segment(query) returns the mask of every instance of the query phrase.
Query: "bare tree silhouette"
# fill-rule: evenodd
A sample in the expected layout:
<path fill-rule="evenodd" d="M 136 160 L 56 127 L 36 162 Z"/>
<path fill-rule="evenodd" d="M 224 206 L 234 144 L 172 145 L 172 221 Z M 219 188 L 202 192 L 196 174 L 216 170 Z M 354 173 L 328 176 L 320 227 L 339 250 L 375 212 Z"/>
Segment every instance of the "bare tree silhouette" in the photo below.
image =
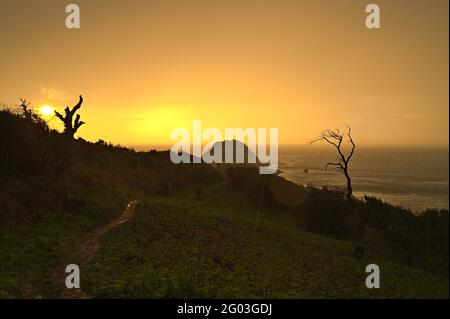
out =
<path fill-rule="evenodd" d="M 24 98 L 20 98 L 20 108 L 22 109 L 22 113 L 23 117 L 27 119 L 28 120 L 32 120 L 33 116 L 33 112 L 31 108 L 30 110 L 30 103 Z"/>
<path fill-rule="evenodd" d="M 347 126 L 348 129 L 346 134 L 351 145 L 351 149 L 347 157 L 342 150 L 342 143 L 344 139 L 344 133 L 340 133 L 339 129 L 332 130 L 328 129 L 324 130 L 318 138 L 311 141 L 310 143 L 312 144 L 316 142 L 324 141 L 336 148 L 338 155 L 338 163 L 330 162 L 326 164 L 325 169 L 327 170 L 330 165 L 336 170 L 342 172 L 346 178 L 347 182 L 347 198 L 351 201 L 353 191 L 352 187 L 351 180 L 348 170 L 349 162 L 353 155 L 356 146 L 352 138 L 351 133 L 351 128 Z"/>
<path fill-rule="evenodd" d="M 30 123 L 33 123 L 38 125 L 42 128 L 47 130 L 48 128 L 47 123 L 34 111 L 33 107 L 30 106 L 30 104 L 27 99 L 23 98 L 20 98 L 20 106 L 19 104 L 20 112 L 20 116 L 21 116 Z"/>
<path fill-rule="evenodd" d="M 65 116 L 56 111 L 55 110 L 55 115 L 63 122 L 64 126 L 64 131 L 63 133 L 72 138 L 77 131 L 85 122 L 81 121 L 80 120 L 80 116 L 78 113 L 76 116 L 74 121 L 73 122 L 73 117 L 78 110 L 80 109 L 81 105 L 83 102 L 83 98 L 80 94 L 79 98 L 79 102 L 70 110 L 68 106 L 65 109 Z"/>

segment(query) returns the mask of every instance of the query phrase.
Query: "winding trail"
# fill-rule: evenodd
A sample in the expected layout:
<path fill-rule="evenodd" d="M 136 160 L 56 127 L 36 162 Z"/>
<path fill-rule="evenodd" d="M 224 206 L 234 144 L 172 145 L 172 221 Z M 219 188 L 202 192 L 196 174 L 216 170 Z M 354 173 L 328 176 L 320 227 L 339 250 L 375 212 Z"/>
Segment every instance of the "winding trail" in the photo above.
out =
<path fill-rule="evenodd" d="M 36 298 L 55 298 L 70 299 L 88 299 L 92 297 L 82 290 L 83 284 L 83 272 L 88 264 L 96 254 L 100 247 L 99 238 L 115 227 L 128 221 L 133 216 L 135 208 L 138 202 L 135 200 L 129 203 L 121 215 L 111 222 L 92 231 L 85 236 L 81 243 L 71 255 L 61 262 L 59 266 L 54 271 L 46 285 L 48 288 L 44 289 Z M 65 282 L 66 278 L 69 274 L 65 272 L 65 267 L 70 264 L 75 264 L 79 266 L 80 270 L 80 275 L 81 289 L 72 288 L 72 289 L 67 288 Z"/>

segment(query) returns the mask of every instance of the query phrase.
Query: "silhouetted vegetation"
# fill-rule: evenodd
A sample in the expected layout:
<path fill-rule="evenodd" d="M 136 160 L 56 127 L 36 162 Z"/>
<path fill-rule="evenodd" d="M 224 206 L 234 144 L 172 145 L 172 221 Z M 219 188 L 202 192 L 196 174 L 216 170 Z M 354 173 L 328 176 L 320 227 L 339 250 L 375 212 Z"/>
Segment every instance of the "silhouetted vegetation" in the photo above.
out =
<path fill-rule="evenodd" d="M 22 197 L 23 199 L 4 198 L 1 200 L 0 227 L 10 222 L 16 222 L 20 215 L 25 219 L 42 210 L 53 209 L 62 214 L 73 210 L 75 194 L 82 193 L 90 187 L 95 194 L 95 187 L 118 189 L 131 192 L 169 196 L 176 192 L 190 187 L 190 181 L 195 180 L 204 184 L 217 182 L 218 177 L 209 165 L 174 165 L 170 160 L 168 151 L 162 152 L 139 152 L 99 140 L 96 144 L 80 139 L 65 139 L 66 134 L 49 129 L 46 123 L 28 107 L 24 99 L 19 110 L 0 110 L 0 176 L 25 183 L 26 179 L 32 179 L 45 190 L 45 196 L 34 189 L 25 189 L 19 194 L 8 194 L 13 197 Z M 0 197 L 7 195 L 3 192 Z"/>
<path fill-rule="evenodd" d="M 270 207 L 281 207 L 295 212 L 299 218 L 304 222 L 307 229 L 317 233 L 341 239 L 357 240 L 368 249 L 401 264 L 415 266 L 434 272 L 438 271 L 448 275 L 449 235 L 449 215 L 448 210 L 427 210 L 416 215 L 405 209 L 393 206 L 378 199 L 370 197 L 348 201 L 347 195 L 339 191 L 300 186 L 275 175 L 259 175 L 256 168 L 230 167 L 227 172 L 233 188 L 245 193 L 253 200 Z"/>
<path fill-rule="evenodd" d="M 0 270 L 0 296 L 23 295 L 27 288 L 19 285 L 23 282 L 39 282 L 43 273 L 65 254 L 85 232 L 117 215 L 126 202 L 135 199 L 147 201 L 144 220 L 151 224 L 154 217 L 177 223 L 176 218 L 187 218 L 180 225 L 150 224 L 155 234 L 136 224 L 133 231 L 141 231 L 155 240 L 156 233 L 181 239 L 186 238 L 183 244 L 205 242 L 214 269 L 232 269 L 234 264 L 263 271 L 254 259 L 268 251 L 272 254 L 279 254 L 288 272 L 295 272 L 295 265 L 288 265 L 274 239 L 278 223 L 287 218 L 298 233 L 322 248 L 333 245 L 326 237 L 348 240 L 360 240 L 361 249 L 349 249 L 349 257 L 363 262 L 367 255 L 380 257 L 402 266 L 420 268 L 428 274 L 438 274 L 448 278 L 449 220 L 448 210 L 429 210 L 417 215 L 374 198 L 348 200 L 348 193 L 332 190 L 300 186 L 275 175 L 260 175 L 256 165 L 222 165 L 218 168 L 205 164 L 172 164 L 168 151 L 140 152 L 100 140 L 95 143 L 66 137 L 73 134 L 80 125 L 79 117 L 63 134 L 49 128 L 43 120 L 33 112 L 26 101 L 22 99 L 19 111 L 0 110 L 0 227 L 3 231 L 0 244 L 9 249 L 0 249 L 0 257 L 4 261 Z M 186 275 L 188 288 L 180 288 L 179 283 L 163 282 L 168 291 L 155 291 L 155 295 L 197 296 L 209 293 L 213 296 L 242 296 L 239 291 L 222 289 L 222 295 L 209 286 L 200 292 L 196 287 L 197 281 L 189 278 L 199 275 L 188 269 Z M 220 250 L 220 240 L 213 236 L 231 234 L 239 239 L 253 241 L 257 237 L 262 248 L 255 251 L 249 243 L 240 243 L 233 237 L 227 243 L 226 252 Z M 264 232 L 271 234 L 271 241 L 265 241 L 258 224 L 248 224 L 247 219 L 259 220 L 262 211 L 266 217 Z M 163 241 L 164 250 L 154 252 L 164 260 L 172 260 L 169 254 L 179 246 L 170 246 L 173 241 Z M 284 295 L 275 291 L 275 275 L 271 286 L 260 287 L 256 296 Z M 236 261 L 240 245 L 244 245 L 247 253 L 255 256 Z M 187 264 L 204 267 L 209 260 L 194 261 L 183 254 Z M 202 253 L 203 246 L 189 247 L 194 255 Z M 314 239 L 302 231 L 318 233 L 325 239 Z M 236 207 L 229 217 L 219 215 L 225 212 L 224 208 Z M 151 209 L 162 208 L 173 215 L 165 216 Z M 238 213 L 247 214 L 237 226 L 236 217 Z M 29 271 L 17 272 L 28 264 L 33 265 Z M 233 203 L 222 203 L 222 197 L 232 198 Z M 292 238 L 279 239 L 291 245 Z M 342 240 L 341 252 L 348 248 Z M 79 108 L 74 107 L 71 111 L 72 117 Z M 92 291 L 96 283 L 89 282 Z M 221 273 L 213 272 L 220 279 Z M 303 247 L 299 252 L 306 253 Z"/>
<path fill-rule="evenodd" d="M 330 162 L 326 164 L 325 169 L 327 170 L 331 165 L 334 169 L 343 173 L 347 181 L 347 197 L 351 202 L 352 198 L 353 190 L 349 173 L 348 168 L 349 163 L 353 155 L 356 146 L 353 140 L 351 134 L 351 130 L 349 126 L 346 136 L 347 135 L 349 142 L 351 145 L 351 149 L 347 157 L 344 153 L 342 149 L 342 143 L 344 139 L 344 134 L 340 133 L 339 129 L 333 130 L 328 129 L 323 131 L 319 138 L 316 139 L 310 142 L 313 143 L 320 141 L 324 141 L 329 144 L 333 146 L 336 150 L 338 154 L 338 162 Z"/>
<path fill-rule="evenodd" d="M 55 113 L 56 117 L 62 121 L 64 125 L 64 131 L 63 133 L 67 136 L 73 138 L 74 134 L 78 131 L 77 130 L 86 122 L 80 121 L 80 116 L 81 115 L 77 114 L 74 121 L 73 117 L 75 114 L 80 108 L 82 103 L 83 103 L 83 99 L 81 95 L 79 97 L 79 102 L 71 109 L 67 106 L 65 109 L 65 114 L 64 116 L 58 112 L 56 110 Z"/>

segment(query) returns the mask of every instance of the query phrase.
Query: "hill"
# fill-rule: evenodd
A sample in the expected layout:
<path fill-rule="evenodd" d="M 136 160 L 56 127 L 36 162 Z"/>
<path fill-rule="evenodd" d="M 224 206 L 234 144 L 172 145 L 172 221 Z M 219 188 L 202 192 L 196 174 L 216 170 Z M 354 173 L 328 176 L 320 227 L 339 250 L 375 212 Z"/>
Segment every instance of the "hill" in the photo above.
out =
<path fill-rule="evenodd" d="M 225 186 L 217 186 L 206 189 L 202 200 L 194 200 L 194 195 L 188 192 L 169 199 L 165 198 L 144 200 L 128 224 L 114 230 L 104 238 L 104 245 L 95 261 L 88 267 L 87 292 L 97 298 L 330 298 L 447 298 L 449 286 L 444 277 L 395 263 L 371 253 L 360 260 L 353 257 L 353 243 L 308 233 L 297 216 L 276 209 L 259 207 Z M 381 289 L 367 289 L 365 285 L 365 268 L 368 263 L 376 263 L 381 267 L 382 275 Z"/>
<path fill-rule="evenodd" d="M 41 121 L 7 111 L 0 111 L 0 261 L 0 297 L 35 297 L 44 291 L 52 291 L 50 278 L 56 267 L 79 246 L 86 234 L 116 218 L 131 200 L 138 200 L 140 204 L 128 222 L 117 226 L 100 239 L 100 249 L 83 271 L 82 288 L 92 297 L 271 297 L 275 298 L 356 297 L 371 298 L 448 297 L 448 211 L 427 211 L 419 216 L 371 197 L 349 203 L 340 192 L 299 186 L 274 175 L 259 176 L 256 166 L 223 166 L 221 171 L 208 164 L 172 164 L 168 152 L 140 152 L 99 141 L 95 143 L 71 139 L 51 130 Z M 382 274 L 382 288 L 369 290 L 365 286 L 365 266 L 370 263 L 379 264 Z M 365 249 L 360 259 L 354 256 L 355 241 Z"/>

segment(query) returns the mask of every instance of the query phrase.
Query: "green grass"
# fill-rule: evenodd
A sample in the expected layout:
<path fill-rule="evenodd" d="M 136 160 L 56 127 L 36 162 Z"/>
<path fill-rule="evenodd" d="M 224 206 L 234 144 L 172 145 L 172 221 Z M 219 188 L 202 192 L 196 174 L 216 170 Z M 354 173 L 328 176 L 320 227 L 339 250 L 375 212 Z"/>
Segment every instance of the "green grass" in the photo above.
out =
<path fill-rule="evenodd" d="M 79 242 L 83 235 L 95 228 L 108 222 L 122 211 L 127 201 L 126 195 L 97 185 L 93 193 L 91 188 L 81 189 L 73 195 L 73 200 L 79 203 L 72 213 L 62 213 L 52 209 L 43 209 L 33 216 L 26 208 L 21 206 L 23 201 L 14 196 L 18 194 L 26 194 L 25 196 L 43 197 L 43 201 L 49 202 L 50 198 L 45 198 L 49 184 L 43 181 L 26 179 L 18 181 L 2 179 L 0 185 L 3 199 L 8 200 L 8 205 L 14 207 L 14 212 L 23 212 L 25 220 L 3 227 L 0 232 L 0 298 L 27 297 L 31 298 L 36 296 L 41 286 L 46 284 L 51 273 L 62 259 L 70 254 Z M 11 194 L 8 198 L 7 191 Z"/>
<path fill-rule="evenodd" d="M 168 152 L 141 154 L 102 143 L 95 145 L 82 140 L 68 141 L 54 132 L 49 132 L 41 122 L 36 123 L 22 116 L 2 111 L 0 115 L 1 128 L 0 203 L 0 297 L 34 297 L 51 286 L 50 274 L 64 269 L 56 269 L 81 242 L 86 233 L 113 220 L 123 209 L 129 200 L 137 199 L 142 203 L 130 221 L 115 228 L 101 239 L 103 246 L 87 269 L 81 269 L 82 288 L 94 297 L 150 297 L 154 298 L 233 297 L 270 297 L 274 298 L 347 297 L 379 298 L 384 297 L 448 297 L 448 272 L 441 272 L 441 276 L 398 265 L 393 260 L 407 263 L 410 257 L 421 258 L 435 271 L 448 264 L 448 233 L 445 228 L 449 216 L 430 217 L 421 225 L 398 210 L 392 215 L 391 208 L 376 202 L 366 207 L 373 217 L 372 224 L 380 218 L 388 231 L 384 233 L 371 233 L 368 239 L 376 244 L 366 247 L 379 248 L 377 256 L 370 250 L 361 262 L 352 257 L 353 244 L 306 232 L 301 219 L 288 209 L 281 211 L 268 207 L 260 209 L 243 194 L 254 196 L 265 180 L 254 177 L 253 170 L 239 169 L 230 175 L 232 184 L 241 194 L 220 186 L 207 188 L 200 201 L 189 191 L 165 199 L 155 194 L 172 194 L 181 189 L 194 188 L 196 195 L 201 195 L 201 186 L 218 182 L 219 178 L 208 166 L 198 170 L 191 167 L 172 165 L 167 159 Z M 308 203 L 315 209 L 300 207 L 306 222 L 311 228 L 309 216 L 326 229 L 341 211 L 341 201 L 322 191 Z M 381 267 L 381 289 L 369 290 L 364 286 L 366 264 L 375 263 Z M 289 193 L 293 184 L 280 186 Z M 151 198 L 143 192 L 154 194 Z"/>
<path fill-rule="evenodd" d="M 82 287 L 94 297 L 164 298 L 385 298 L 428 298 L 435 297 L 448 298 L 448 279 L 392 263 L 370 254 L 360 261 L 352 257 L 353 244 L 312 234 L 304 231 L 302 225 L 293 214 L 279 212 L 274 209 L 259 209 L 239 195 L 222 187 L 213 187 L 206 191 L 202 200 L 194 200 L 190 193 L 168 198 L 155 198 L 143 200 L 135 214 L 129 222 L 114 229 L 102 239 L 103 247 L 82 278 Z M 381 289 L 367 289 L 365 285 L 365 266 L 371 263 L 379 264 L 381 271 Z"/>

